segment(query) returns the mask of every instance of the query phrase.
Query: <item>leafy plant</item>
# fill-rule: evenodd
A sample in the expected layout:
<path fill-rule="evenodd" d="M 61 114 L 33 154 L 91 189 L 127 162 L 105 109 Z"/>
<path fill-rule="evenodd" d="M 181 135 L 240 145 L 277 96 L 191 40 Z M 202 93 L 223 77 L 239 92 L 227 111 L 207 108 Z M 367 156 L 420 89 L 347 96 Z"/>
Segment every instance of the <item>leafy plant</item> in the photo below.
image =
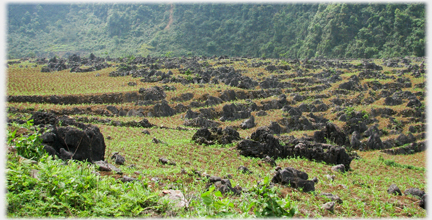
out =
<path fill-rule="evenodd" d="M 370 116 L 368 112 L 364 110 L 362 110 L 362 114 L 363 114 L 362 118 L 365 120 L 368 120 Z"/>
<path fill-rule="evenodd" d="M 160 204 L 158 201 L 158 193 L 151 190 L 146 187 L 146 181 L 140 177 L 138 181 L 124 183 L 120 182 L 113 178 L 108 178 L 97 176 L 90 172 L 95 168 L 86 162 L 69 161 L 66 166 L 62 165 L 63 161 L 59 160 L 54 160 L 49 156 L 42 157 L 37 165 L 29 163 L 20 163 L 16 156 L 9 154 L 7 166 L 8 170 L 6 177 L 7 179 L 7 199 L 8 203 L 7 212 L 8 217 L 87 217 L 91 216 L 106 217 L 123 217 L 145 216 L 147 210 L 160 211 L 164 211 L 168 208 L 167 204 Z"/>
<path fill-rule="evenodd" d="M 186 77 L 187 82 L 188 81 L 192 81 L 193 79 L 193 77 L 189 75 Z"/>
<path fill-rule="evenodd" d="M 189 69 L 187 69 L 184 74 L 188 76 L 192 74 L 191 70 Z"/>
<path fill-rule="evenodd" d="M 209 211 L 211 211 L 215 213 L 219 213 L 222 212 L 227 213 L 231 212 L 234 207 L 234 203 L 228 200 L 230 199 L 228 198 L 223 198 L 223 194 L 219 191 L 215 191 L 215 186 L 211 186 L 208 191 L 201 194 L 201 197 L 204 204 L 205 204 Z"/>
<path fill-rule="evenodd" d="M 254 207 L 254 212 L 257 217 L 293 217 L 295 213 L 295 208 L 291 207 L 291 203 L 289 202 L 281 205 L 278 197 L 276 191 L 275 187 L 270 188 L 269 186 L 270 180 L 268 176 L 264 178 L 263 184 L 253 188 L 252 191 L 257 197 L 252 203 Z"/>
<path fill-rule="evenodd" d="M 16 136 L 17 129 L 11 132 L 8 130 L 7 134 L 8 138 L 7 139 L 8 145 L 15 146 L 18 154 L 26 158 L 35 160 L 39 160 L 46 152 L 44 149 L 40 135 L 33 126 L 33 120 L 28 120 L 26 124 L 20 128 L 25 128 L 31 130 L 31 134 L 28 135 Z"/>
<path fill-rule="evenodd" d="M 347 119 L 350 119 L 353 115 L 355 110 L 354 107 L 346 107 L 345 112 Z"/>

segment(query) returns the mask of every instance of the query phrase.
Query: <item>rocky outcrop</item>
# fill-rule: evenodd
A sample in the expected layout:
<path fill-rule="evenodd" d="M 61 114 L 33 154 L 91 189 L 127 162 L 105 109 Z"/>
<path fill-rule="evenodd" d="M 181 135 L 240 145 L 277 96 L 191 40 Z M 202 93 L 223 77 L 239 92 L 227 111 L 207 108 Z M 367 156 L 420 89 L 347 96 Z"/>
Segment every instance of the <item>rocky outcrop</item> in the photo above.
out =
<path fill-rule="evenodd" d="M 395 148 L 381 150 L 381 152 L 386 153 L 392 155 L 404 155 L 413 154 L 419 152 L 425 151 L 426 150 L 426 146 L 425 142 L 421 142 L 419 143 L 412 143 L 407 146 Z"/>
<path fill-rule="evenodd" d="M 221 123 L 211 120 L 208 119 L 204 117 L 198 116 L 197 117 L 188 119 L 189 118 L 186 118 L 183 124 L 183 125 L 187 126 L 203 128 L 209 128 L 216 127 L 220 126 Z"/>
<path fill-rule="evenodd" d="M 92 162 L 95 161 L 104 160 L 106 146 L 104 141 L 104 137 L 98 127 L 77 122 L 70 118 L 59 118 L 50 113 L 42 112 L 35 112 L 31 118 L 39 125 L 44 125 L 48 130 L 41 136 L 44 147 L 50 155 L 54 156 L 54 155 L 62 159 L 72 159 Z"/>
<path fill-rule="evenodd" d="M 314 140 L 319 143 L 327 143 L 328 141 L 336 144 L 340 146 L 349 146 L 349 141 L 348 137 L 339 127 L 332 123 L 327 123 L 325 127 L 320 131 L 316 131 L 314 134 Z"/>
<path fill-rule="evenodd" d="M 246 139 L 239 142 L 236 147 L 240 154 L 244 156 L 263 158 L 267 156 L 273 158 L 285 158 L 298 157 L 298 156 L 312 160 L 325 162 L 328 164 L 342 164 L 345 166 L 345 170 L 349 170 L 352 159 L 343 147 L 319 143 L 311 143 L 307 141 L 296 139 L 294 139 L 288 142 L 283 146 L 278 139 L 273 136 L 271 130 L 267 127 L 261 127 L 251 134 L 251 139 Z"/>
<path fill-rule="evenodd" d="M 153 108 L 151 112 L 151 116 L 156 117 L 166 117 L 171 116 L 177 113 L 176 112 L 176 111 L 170 107 L 166 101 L 164 100 L 160 103 L 156 104 Z"/>
<path fill-rule="evenodd" d="M 208 145 L 217 144 L 228 144 L 241 139 L 240 138 L 239 133 L 231 127 L 230 128 L 229 126 L 224 129 L 220 128 L 211 128 L 210 130 L 206 128 L 202 128 L 200 129 L 193 135 L 192 140 L 199 144 L 204 144 Z"/>
<path fill-rule="evenodd" d="M 140 100 L 149 101 L 157 101 L 162 100 L 166 98 L 166 95 L 164 91 L 161 87 L 155 86 L 154 87 L 148 88 L 140 88 L 139 90 L 139 94 L 141 94 L 141 96 Z"/>

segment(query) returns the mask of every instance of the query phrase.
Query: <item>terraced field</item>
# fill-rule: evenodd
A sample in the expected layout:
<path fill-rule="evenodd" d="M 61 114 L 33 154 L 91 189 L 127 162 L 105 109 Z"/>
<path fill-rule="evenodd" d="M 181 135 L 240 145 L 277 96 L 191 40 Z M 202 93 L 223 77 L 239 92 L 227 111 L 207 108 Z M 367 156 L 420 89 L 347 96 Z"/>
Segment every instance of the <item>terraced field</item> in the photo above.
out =
<path fill-rule="evenodd" d="M 151 214 L 157 216 L 199 217 L 230 213 L 235 217 L 257 216 L 252 207 L 247 210 L 248 193 L 267 177 L 271 179 L 282 169 L 289 167 L 308 173 L 308 180 L 315 178 L 311 192 L 289 184 L 272 181 L 272 186 L 276 189 L 280 204 L 287 204 L 295 210 L 294 217 L 426 217 L 426 210 L 419 205 L 423 199 L 404 191 L 414 187 L 426 192 L 426 68 L 423 58 L 408 58 L 364 60 L 297 60 L 242 58 L 221 57 L 166 58 L 138 58 L 131 60 L 92 58 L 95 62 L 88 64 L 71 59 L 25 60 L 8 64 L 7 77 L 7 108 L 9 125 L 24 123 L 36 112 L 50 113 L 58 117 L 65 116 L 80 123 L 97 125 L 104 137 L 106 162 L 115 164 L 111 157 L 116 151 L 126 159 L 119 167 L 122 173 L 100 171 L 104 177 L 120 179 L 124 176 L 146 180 L 155 192 L 171 189 L 180 190 L 189 204 L 189 208 L 175 211 L 169 215 Z M 226 209 L 215 209 L 211 215 L 204 207 L 202 196 L 212 176 L 228 180 L 240 193 L 222 195 L 234 204 Z M 302 153 L 317 148 L 330 155 L 333 148 L 349 159 L 320 159 L 310 153 Z M 323 206 L 330 201 L 323 193 L 330 193 L 340 198 L 331 210 Z M 387 192 L 393 183 L 403 192 L 400 196 Z M 197 135 L 206 131 L 224 136 L 218 139 Z M 346 172 L 336 172 L 331 168 L 340 163 L 345 164 Z M 160 162 L 162 157 L 174 163 Z M 98 71 L 97 63 L 105 63 Z M 268 161 L 275 160 L 276 166 Z"/>

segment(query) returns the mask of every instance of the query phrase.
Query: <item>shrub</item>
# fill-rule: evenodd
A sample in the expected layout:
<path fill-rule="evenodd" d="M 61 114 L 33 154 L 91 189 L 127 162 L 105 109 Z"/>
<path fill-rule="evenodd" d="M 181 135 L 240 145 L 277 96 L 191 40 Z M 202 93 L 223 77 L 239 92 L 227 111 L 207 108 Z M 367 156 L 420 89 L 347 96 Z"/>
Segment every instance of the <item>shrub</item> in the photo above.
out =
<path fill-rule="evenodd" d="M 345 113 L 348 120 L 349 119 L 351 118 L 353 113 L 354 113 L 354 107 L 348 107 L 345 109 Z"/>
<path fill-rule="evenodd" d="M 293 217 L 295 213 L 295 209 L 291 207 L 291 203 L 287 203 L 281 206 L 279 199 L 276 192 L 276 187 L 269 188 L 270 178 L 266 177 L 263 182 L 263 185 L 258 185 L 252 189 L 252 193 L 256 195 L 257 199 L 251 203 L 255 206 L 254 212 L 257 217 L 273 217 L 271 218 L 280 217 Z"/>
<path fill-rule="evenodd" d="M 40 135 L 36 130 L 36 129 L 33 125 L 33 120 L 29 120 L 25 125 L 19 125 L 20 128 L 24 128 L 30 130 L 31 134 L 28 135 L 16 136 L 16 134 L 19 128 L 16 129 L 12 132 L 8 130 L 7 135 L 7 144 L 11 146 L 15 146 L 18 154 L 26 158 L 34 160 L 39 160 L 46 152 L 43 147 L 42 142 Z"/>
<path fill-rule="evenodd" d="M 68 216 L 75 217 L 116 217 L 123 216 L 127 217 L 146 216 L 146 210 L 152 210 L 158 212 L 164 212 L 167 208 L 167 204 L 160 204 L 158 201 L 159 197 L 157 193 L 147 188 L 146 182 L 139 177 L 144 182 L 136 181 L 123 183 L 113 178 L 100 177 L 91 172 L 94 166 L 86 162 L 74 161 L 68 161 L 68 165 L 64 165 L 62 160 L 55 160 L 46 155 L 40 159 L 40 162 L 36 165 L 29 163 L 20 163 L 18 157 L 9 153 L 7 164 L 7 217 L 64 217 Z"/>

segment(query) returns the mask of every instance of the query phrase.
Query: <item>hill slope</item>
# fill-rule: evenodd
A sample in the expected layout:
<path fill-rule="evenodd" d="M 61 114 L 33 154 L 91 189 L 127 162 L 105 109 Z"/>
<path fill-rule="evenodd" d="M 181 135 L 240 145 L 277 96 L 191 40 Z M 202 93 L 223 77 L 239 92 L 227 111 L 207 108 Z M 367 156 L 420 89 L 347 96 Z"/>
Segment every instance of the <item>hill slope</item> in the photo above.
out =
<path fill-rule="evenodd" d="M 93 53 L 97 55 L 124 56 L 133 55 L 151 56 L 216 55 L 265 57 L 309 58 L 318 57 L 376 58 L 402 56 L 425 56 L 425 4 L 205 4 L 95 4 L 9 4 L 7 9 L 8 13 L 8 49 L 7 53 L 9 58 L 62 55 L 74 53 Z"/>

